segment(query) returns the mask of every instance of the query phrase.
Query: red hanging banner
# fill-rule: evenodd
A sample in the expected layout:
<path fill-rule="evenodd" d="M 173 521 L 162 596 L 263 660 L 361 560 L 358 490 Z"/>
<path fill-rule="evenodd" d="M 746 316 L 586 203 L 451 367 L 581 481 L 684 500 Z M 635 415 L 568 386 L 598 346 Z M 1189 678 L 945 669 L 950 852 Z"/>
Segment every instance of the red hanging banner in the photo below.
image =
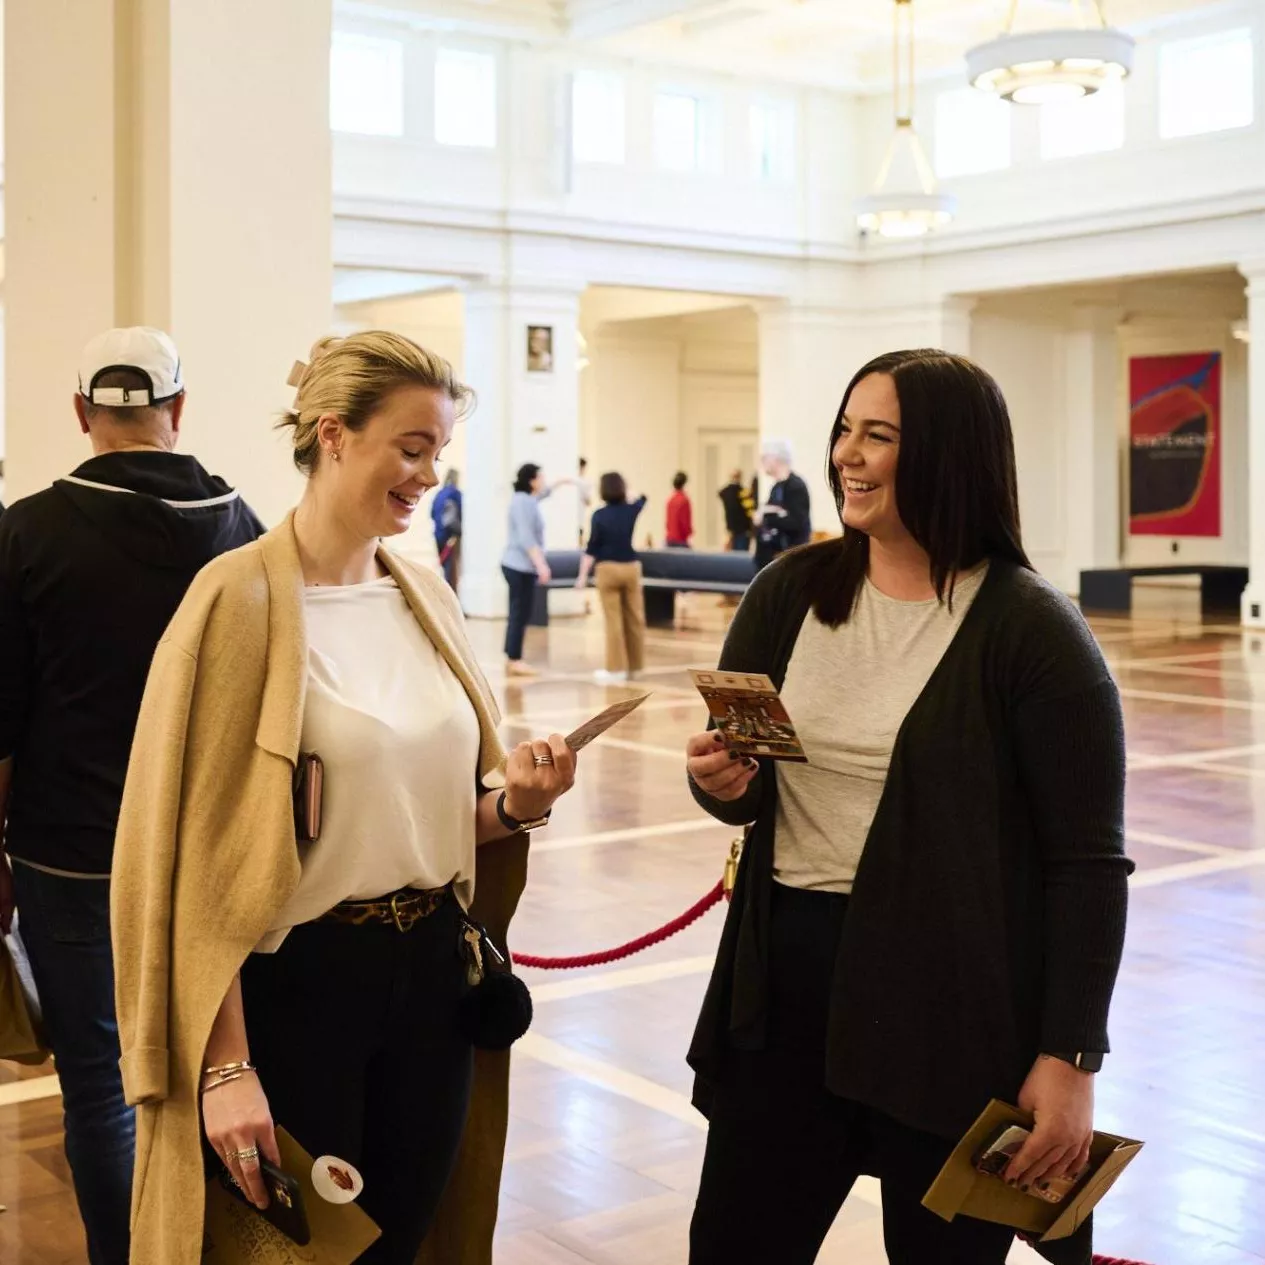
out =
<path fill-rule="evenodd" d="M 1221 536 L 1221 352 L 1131 358 L 1129 366 L 1130 416 L 1130 535 L 1217 537 Z"/>

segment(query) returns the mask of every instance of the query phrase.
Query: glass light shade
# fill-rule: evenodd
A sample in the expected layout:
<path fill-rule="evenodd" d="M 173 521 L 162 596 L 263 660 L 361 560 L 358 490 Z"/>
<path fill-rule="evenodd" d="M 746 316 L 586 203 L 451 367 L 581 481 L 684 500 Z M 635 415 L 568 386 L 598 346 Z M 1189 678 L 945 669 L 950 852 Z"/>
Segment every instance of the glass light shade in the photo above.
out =
<path fill-rule="evenodd" d="M 858 229 L 890 239 L 911 238 L 922 236 L 950 222 L 956 209 L 956 200 L 950 195 L 909 193 L 901 195 L 872 195 L 858 201 L 856 209 Z"/>
<path fill-rule="evenodd" d="M 1111 28 L 1036 31 L 1004 36 L 967 51 L 968 77 L 973 86 L 1018 104 L 1043 105 L 1093 94 L 1108 83 L 1127 77 L 1133 66 L 1134 41 L 1127 33 Z"/>

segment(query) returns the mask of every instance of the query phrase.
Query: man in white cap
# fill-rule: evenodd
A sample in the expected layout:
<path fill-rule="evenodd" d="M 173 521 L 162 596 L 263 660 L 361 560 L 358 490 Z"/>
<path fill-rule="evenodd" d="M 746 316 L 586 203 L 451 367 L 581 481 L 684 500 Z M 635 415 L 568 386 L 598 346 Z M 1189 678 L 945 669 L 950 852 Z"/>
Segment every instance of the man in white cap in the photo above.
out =
<path fill-rule="evenodd" d="M 264 528 L 235 490 L 175 450 L 185 403 L 179 355 L 167 334 L 148 328 L 113 329 L 91 341 L 83 352 L 74 409 L 95 455 L 52 487 L 9 505 L 0 522 L 0 925 L 8 929 L 15 901 L 61 1083 L 67 1152 L 93 1265 L 127 1265 L 135 1123 L 121 1088 L 109 924 L 109 895 L 113 842 L 131 742 L 152 653 L 192 579 L 209 559 L 253 540 Z"/>
<path fill-rule="evenodd" d="M 792 451 L 789 443 L 781 438 L 765 441 L 761 449 L 761 469 L 773 482 L 767 502 L 756 512 L 756 538 L 755 563 L 757 572 L 786 550 L 808 542 L 811 538 L 810 494 L 805 481 L 792 470 Z"/>

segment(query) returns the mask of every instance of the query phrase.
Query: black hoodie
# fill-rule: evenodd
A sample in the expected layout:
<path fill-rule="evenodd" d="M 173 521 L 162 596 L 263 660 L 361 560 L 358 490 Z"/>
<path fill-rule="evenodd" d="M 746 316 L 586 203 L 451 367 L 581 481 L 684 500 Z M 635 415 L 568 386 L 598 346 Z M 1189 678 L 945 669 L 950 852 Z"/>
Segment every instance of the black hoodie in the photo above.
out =
<path fill-rule="evenodd" d="M 14 858 L 73 873 L 108 874 L 132 737 L 153 651 L 195 575 L 213 557 L 253 541 L 265 529 L 250 509 L 222 479 L 208 474 L 190 455 L 130 451 L 95 457 L 48 489 L 11 504 L 0 519 L 0 758 L 15 758 L 4 843 Z"/>

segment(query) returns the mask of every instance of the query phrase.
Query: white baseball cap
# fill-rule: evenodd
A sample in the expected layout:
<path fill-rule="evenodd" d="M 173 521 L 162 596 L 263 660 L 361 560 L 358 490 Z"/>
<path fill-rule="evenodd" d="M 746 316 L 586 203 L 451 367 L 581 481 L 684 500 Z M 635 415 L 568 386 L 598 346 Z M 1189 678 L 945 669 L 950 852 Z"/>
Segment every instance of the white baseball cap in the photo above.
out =
<path fill-rule="evenodd" d="M 79 393 L 95 405 L 109 407 L 142 407 L 165 402 L 184 392 L 180 358 L 172 339 L 161 330 L 147 327 L 114 328 L 92 339 L 82 351 L 79 370 Z M 148 379 L 149 388 L 102 387 L 97 385 L 100 378 L 112 370 L 131 370 Z"/>

